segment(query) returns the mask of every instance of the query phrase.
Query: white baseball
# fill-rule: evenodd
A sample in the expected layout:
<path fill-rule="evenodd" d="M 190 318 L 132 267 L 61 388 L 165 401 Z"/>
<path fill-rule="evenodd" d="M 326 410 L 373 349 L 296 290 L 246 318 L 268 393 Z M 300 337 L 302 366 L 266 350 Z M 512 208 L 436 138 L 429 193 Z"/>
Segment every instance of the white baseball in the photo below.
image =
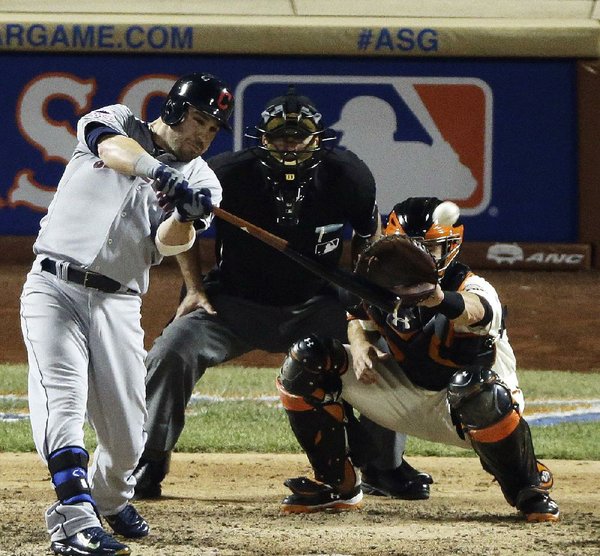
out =
<path fill-rule="evenodd" d="M 435 208 L 432 216 L 434 221 L 442 226 L 451 226 L 456 223 L 460 215 L 460 209 L 453 201 L 444 201 Z"/>

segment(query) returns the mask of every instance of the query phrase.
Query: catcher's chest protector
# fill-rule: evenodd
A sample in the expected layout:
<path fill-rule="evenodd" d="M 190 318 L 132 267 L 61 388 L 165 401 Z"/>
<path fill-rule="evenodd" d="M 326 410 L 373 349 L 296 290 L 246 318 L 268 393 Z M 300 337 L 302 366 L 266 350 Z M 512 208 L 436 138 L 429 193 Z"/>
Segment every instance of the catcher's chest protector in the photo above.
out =
<path fill-rule="evenodd" d="M 392 353 L 410 380 L 415 384 L 423 388 L 436 391 L 446 388 L 453 374 L 460 368 L 467 365 L 478 364 L 491 367 L 495 358 L 495 347 L 490 337 L 456 332 L 452 323 L 448 318 L 432 309 L 423 307 L 401 309 L 394 314 L 389 314 L 373 307 L 368 307 L 368 314 L 377 326 L 380 333 L 386 340 Z M 456 291 L 470 271 L 468 267 L 456 262 L 447 271 L 442 284 L 443 289 Z"/>

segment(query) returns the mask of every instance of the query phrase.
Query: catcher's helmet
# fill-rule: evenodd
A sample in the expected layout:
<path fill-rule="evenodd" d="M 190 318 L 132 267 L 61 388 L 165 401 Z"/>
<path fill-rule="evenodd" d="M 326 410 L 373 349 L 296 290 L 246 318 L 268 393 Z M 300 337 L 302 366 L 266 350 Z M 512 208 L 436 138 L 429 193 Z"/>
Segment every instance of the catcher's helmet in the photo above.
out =
<path fill-rule="evenodd" d="M 162 108 L 161 116 L 164 122 L 170 126 L 177 125 L 183 118 L 189 104 L 200 111 L 215 117 L 224 128 L 231 129 L 228 120 L 233 112 L 234 104 L 234 98 L 227 85 L 218 78 L 208 73 L 192 73 L 182 77 L 175 82 Z"/>
<path fill-rule="evenodd" d="M 435 197 L 411 197 L 400 203 L 396 204 L 388 217 L 387 225 L 384 231 L 385 235 L 391 235 L 397 233 L 408 236 L 412 239 L 421 243 L 435 258 L 439 278 L 443 277 L 445 271 L 450 264 L 458 255 L 463 239 L 464 228 L 459 219 L 460 214 L 457 205 L 449 201 L 443 201 Z M 441 253 L 435 253 L 437 246 L 441 246 Z"/>

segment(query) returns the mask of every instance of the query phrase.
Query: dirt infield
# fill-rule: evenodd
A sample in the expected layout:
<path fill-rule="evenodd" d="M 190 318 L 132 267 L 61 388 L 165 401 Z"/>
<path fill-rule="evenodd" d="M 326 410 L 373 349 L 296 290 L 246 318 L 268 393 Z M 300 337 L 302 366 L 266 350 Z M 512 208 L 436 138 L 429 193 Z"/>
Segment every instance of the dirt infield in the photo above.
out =
<path fill-rule="evenodd" d="M 526 555 L 600 556 L 600 493 L 597 487 L 600 462 L 554 461 L 549 463 L 556 476 L 554 495 L 561 508 L 563 519 L 559 524 L 525 524 L 505 502 L 498 488 L 481 469 L 476 458 L 412 458 L 410 462 L 432 473 L 436 481 L 429 501 L 409 502 L 367 497 L 362 512 L 285 516 L 279 513 L 279 501 L 287 493 L 281 482 L 287 477 L 310 473 L 303 455 L 209 454 L 175 454 L 172 472 L 165 484 L 165 499 L 137 504 L 153 526 L 150 538 L 130 544 L 135 555 L 148 556 L 185 555 L 354 555 Z M 600 272 L 488 272 L 481 273 L 495 285 L 509 309 L 508 330 L 521 368 L 589 371 L 600 371 L 600 360 L 594 335 L 600 304 Z M 48 541 L 43 524 L 43 511 L 55 499 L 45 468 L 35 454 L 0 454 L 0 556 L 26 556 L 48 554 Z M 18 316 L 18 297 L 27 269 L 26 264 L 0 265 L 0 286 L 4 294 L 0 306 L 0 361 L 25 362 L 25 353 L 20 334 Z M 153 270 L 151 289 L 144 302 L 143 321 L 147 347 L 169 319 L 176 305 L 180 280 L 175 266 L 167 265 Z M 252 365 L 279 365 L 282 356 L 254 352 L 236 362 Z"/>
<path fill-rule="evenodd" d="M 585 372 L 600 371 L 600 356 L 595 335 L 600 304 L 600 270 L 585 271 L 530 272 L 520 271 L 481 271 L 482 275 L 495 285 L 503 301 L 508 307 L 507 330 L 520 368 L 531 369 L 569 370 Z M 25 362 L 26 356 L 19 326 L 19 294 L 29 266 L 24 264 L 0 264 L 0 290 L 3 294 L 0 309 L 0 362 Z M 164 264 L 152 270 L 150 290 L 144 299 L 142 324 L 146 332 L 147 348 L 175 312 L 179 292 L 180 280 L 176 264 Z M 282 358 L 280 354 L 272 355 L 257 351 L 244 356 L 237 363 L 258 366 L 278 366 Z"/>
<path fill-rule="evenodd" d="M 513 556 L 518 555 L 583 556 L 600 555 L 600 491 L 589 486 L 600 477 L 600 462 L 548 461 L 557 478 L 553 494 L 561 508 L 562 522 L 554 524 L 527 524 L 505 503 L 498 487 L 481 469 L 476 458 L 411 458 L 413 464 L 432 473 L 435 481 L 429 501 L 412 502 L 366 497 L 363 510 L 354 512 L 286 516 L 279 513 L 279 502 L 286 493 L 283 478 L 309 473 L 302 455 L 212 454 L 175 454 L 171 473 L 164 484 L 166 497 L 157 501 L 138 502 L 137 507 L 151 524 L 151 535 L 142 541 L 129 543 L 135 556 L 198 555 L 216 556 L 325 555 L 380 555 L 425 556 L 434 555 Z M 43 511 L 54 499 L 45 468 L 35 454 L 0 454 L 0 556 L 26 556 L 48 554 L 48 540 L 43 523 Z"/>

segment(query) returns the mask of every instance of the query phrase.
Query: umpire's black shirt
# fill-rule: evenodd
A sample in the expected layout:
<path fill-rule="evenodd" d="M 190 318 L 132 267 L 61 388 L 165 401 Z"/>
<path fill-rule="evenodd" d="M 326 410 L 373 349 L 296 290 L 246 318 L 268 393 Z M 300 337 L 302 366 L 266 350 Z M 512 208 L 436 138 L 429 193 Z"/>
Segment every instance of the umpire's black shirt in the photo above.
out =
<path fill-rule="evenodd" d="M 344 225 L 348 224 L 358 233 L 366 237 L 375 231 L 372 217 L 375 200 L 375 185 L 373 176 L 367 166 L 353 152 L 335 148 L 323 153 L 321 162 L 316 168 L 314 178 L 305 189 L 298 226 L 285 226 L 277 224 L 274 198 L 265 179 L 261 163 L 252 149 L 218 155 L 207 161 L 222 183 L 223 193 L 222 208 L 288 241 L 291 248 L 333 267 L 338 264 L 343 250 Z M 267 305 L 285 306 L 301 303 L 328 288 L 327 283 L 285 255 L 226 222 L 215 218 L 217 268 L 210 272 L 207 281 L 214 287 L 218 281 L 220 291 Z"/>

